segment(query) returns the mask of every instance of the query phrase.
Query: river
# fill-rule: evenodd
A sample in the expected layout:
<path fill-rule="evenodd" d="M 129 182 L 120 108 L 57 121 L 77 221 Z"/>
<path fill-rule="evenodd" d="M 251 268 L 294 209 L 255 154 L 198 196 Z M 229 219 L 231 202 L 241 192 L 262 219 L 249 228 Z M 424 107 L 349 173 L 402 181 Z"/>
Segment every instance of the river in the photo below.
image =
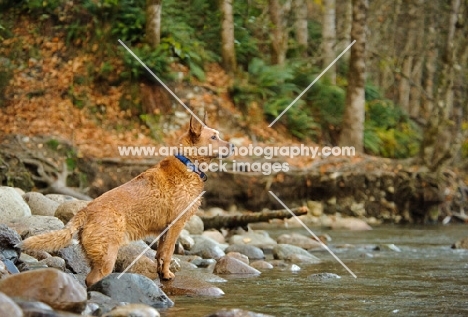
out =
<path fill-rule="evenodd" d="M 357 275 L 356 279 L 347 271 L 324 249 L 313 253 L 324 261 L 319 264 L 304 266 L 297 272 L 275 268 L 264 272 L 258 277 L 244 278 L 225 277 L 228 282 L 215 284 L 227 294 L 219 298 L 191 297 L 184 296 L 172 297 L 176 306 L 160 313 L 164 317 L 192 317 L 205 316 L 222 308 L 239 308 L 276 316 L 457 316 L 468 316 L 468 250 L 454 250 L 450 248 L 452 243 L 468 235 L 468 227 L 464 225 L 443 226 L 404 227 L 398 226 L 382 226 L 370 231 L 332 231 L 313 229 L 316 234 L 328 233 L 333 239 L 329 244 L 332 251 Z M 308 276 L 318 273 L 334 273 L 342 278 L 312 279 Z M 269 231 L 272 238 L 292 230 L 307 235 L 306 230 L 296 229 Z M 383 246 L 380 251 L 375 250 L 375 246 Z"/>

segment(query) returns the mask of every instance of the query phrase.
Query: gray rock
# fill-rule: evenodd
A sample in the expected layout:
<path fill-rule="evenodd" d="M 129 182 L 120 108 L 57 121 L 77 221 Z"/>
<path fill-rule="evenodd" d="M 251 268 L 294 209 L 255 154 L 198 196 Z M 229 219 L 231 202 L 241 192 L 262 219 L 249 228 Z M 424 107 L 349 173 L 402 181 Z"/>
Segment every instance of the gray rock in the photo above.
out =
<path fill-rule="evenodd" d="M 274 268 L 272 264 L 267 262 L 263 260 L 258 260 L 253 262 L 249 265 L 252 267 L 259 270 L 270 269 Z"/>
<path fill-rule="evenodd" d="M 280 244 L 288 244 L 297 246 L 307 250 L 312 249 L 321 248 L 321 243 L 311 238 L 301 234 L 296 233 L 292 233 L 290 234 L 284 234 L 280 235 L 277 239 L 277 243 Z"/>
<path fill-rule="evenodd" d="M 155 308 L 165 308 L 172 307 L 174 304 L 160 288 L 150 279 L 142 275 L 131 273 L 125 273 L 119 278 L 120 273 L 112 273 L 100 281 L 92 285 L 87 289 L 90 291 L 96 291 L 108 296 L 117 301 L 146 304 Z"/>
<path fill-rule="evenodd" d="M 204 317 L 273 317 L 275 316 L 258 313 L 256 313 L 240 309 L 223 309 L 211 314 Z"/>
<path fill-rule="evenodd" d="M 122 302 L 112 299 L 112 298 L 101 293 L 96 291 L 88 291 L 88 304 L 95 304 L 99 307 L 92 312 L 93 317 L 94 316 L 100 316 L 110 311 L 115 307 L 123 304 L 128 302 Z"/>
<path fill-rule="evenodd" d="M 42 260 L 37 263 L 39 263 L 47 265 L 47 267 L 54 268 L 58 269 L 65 272 L 66 264 L 65 260 L 59 257 L 53 256 L 55 257 L 50 257 Z"/>
<path fill-rule="evenodd" d="M 77 200 L 76 198 L 68 195 L 56 194 L 47 194 L 46 197 L 60 204 L 64 203 L 62 202 Z"/>
<path fill-rule="evenodd" d="M 195 242 L 188 231 L 184 229 L 183 229 L 180 234 L 178 240 L 179 243 L 181 243 L 185 251 L 186 250 L 190 250 L 193 246 L 195 243 Z"/>
<path fill-rule="evenodd" d="M 127 304 L 129 305 L 120 306 L 116 307 L 106 314 L 102 315 L 102 317 L 128 317 L 126 316 L 135 317 L 160 317 L 159 312 L 154 308 L 147 305 L 141 304 Z"/>
<path fill-rule="evenodd" d="M 68 269 L 72 272 L 76 274 L 89 274 L 90 270 L 89 266 L 81 246 L 77 244 L 74 244 L 53 253 L 53 255 L 57 256 L 65 261 L 66 267 Z"/>
<path fill-rule="evenodd" d="M 16 263 L 21 253 L 20 248 L 14 246 L 21 242 L 21 238 L 18 233 L 4 224 L 0 224 L 0 260 L 4 260 L 8 259 L 14 263 Z"/>
<path fill-rule="evenodd" d="M 29 192 L 25 194 L 24 193 L 23 198 L 26 202 L 30 208 L 32 216 L 33 215 L 50 216 L 54 216 L 55 212 L 59 205 L 60 204 L 48 198 L 41 193 L 35 192 Z"/>
<path fill-rule="evenodd" d="M 216 261 L 215 259 L 203 259 L 199 257 L 198 257 L 194 259 L 189 262 L 197 267 L 204 268 L 205 268 L 217 262 Z"/>
<path fill-rule="evenodd" d="M 10 298 L 3 293 L 0 293 L 0 316 L 11 317 L 22 317 L 23 313 L 20 307 Z"/>
<path fill-rule="evenodd" d="M 19 258 L 20 262 L 25 263 L 37 263 L 38 261 L 37 259 L 27 254 L 23 253 L 22 253 Z"/>
<path fill-rule="evenodd" d="M 264 253 L 261 249 L 257 247 L 252 245 L 242 244 L 233 244 L 228 247 L 225 251 L 226 252 L 238 252 L 247 256 L 251 261 L 254 260 L 264 259 L 265 257 Z"/>
<path fill-rule="evenodd" d="M 190 271 L 182 271 L 177 274 L 173 280 L 169 281 L 164 281 L 163 286 L 166 293 L 171 296 L 184 295 L 201 296 L 205 296 L 218 297 L 225 294 L 220 288 L 216 287 L 200 278 L 200 275 L 194 274 Z"/>
<path fill-rule="evenodd" d="M 214 259 L 218 259 L 225 255 L 225 254 L 220 245 L 215 241 L 209 238 L 199 235 L 195 235 L 197 236 L 193 236 L 195 243 L 192 249 L 187 253 L 191 255 L 197 255 L 203 258 L 207 259 L 211 258 Z"/>
<path fill-rule="evenodd" d="M 297 254 L 291 254 L 285 259 L 289 262 L 297 264 L 316 264 L 321 262 L 321 260 L 314 256 L 310 257 L 309 255 Z"/>
<path fill-rule="evenodd" d="M 248 232 L 241 235 L 235 235 L 230 238 L 230 244 L 245 244 L 263 247 L 264 246 L 272 245 L 276 245 L 278 243 L 270 237 L 267 232 L 263 231 L 256 231 L 254 232 Z"/>
<path fill-rule="evenodd" d="M 157 269 L 157 265 L 154 259 L 155 259 L 156 252 L 149 248 L 147 244 L 140 240 L 141 241 L 135 241 L 127 245 L 120 247 L 115 265 L 115 272 L 123 272 L 136 258 L 137 260 L 130 268 L 127 272 L 130 273 L 136 273 L 141 274 L 151 279 L 156 279 L 158 276 Z M 143 252 L 146 252 L 141 256 L 139 255 Z"/>
<path fill-rule="evenodd" d="M 222 244 L 226 243 L 225 239 L 222 233 L 217 230 L 206 230 L 208 231 L 204 231 L 202 235 L 210 238 L 221 244 Z"/>
<path fill-rule="evenodd" d="M 24 238 L 35 235 L 51 231 L 62 229 L 64 226 L 63 222 L 58 219 L 58 218 L 50 216 L 41 216 L 34 215 L 22 218 L 13 220 L 7 223 L 7 225 L 16 231 Z"/>
<path fill-rule="evenodd" d="M 184 229 L 188 231 L 191 234 L 197 235 L 201 235 L 202 234 L 204 230 L 204 226 L 203 222 L 199 216 L 193 215 L 186 223 Z"/>
<path fill-rule="evenodd" d="M 15 219 L 24 217 L 31 216 L 31 211 L 29 207 L 18 192 L 14 188 L 10 187 L 0 187 L 0 223 L 7 223 Z"/>
<path fill-rule="evenodd" d="M 296 255 L 300 255 L 311 260 L 316 259 L 317 263 L 321 261 L 320 260 L 305 250 L 299 247 L 291 245 L 285 244 L 277 244 L 273 249 L 273 255 L 275 259 L 286 260 L 288 260 L 291 256 Z"/>
<path fill-rule="evenodd" d="M 54 216 L 61 220 L 64 224 L 67 224 L 74 215 L 79 211 L 84 208 L 90 203 L 89 201 L 77 200 L 74 200 L 70 201 L 66 201 L 60 204 L 56 210 Z"/>
<path fill-rule="evenodd" d="M 224 256 L 218 260 L 214 268 L 213 273 L 218 274 L 251 274 L 258 275 L 262 273 L 254 268 L 248 265 L 241 261 L 231 257 Z"/>
<path fill-rule="evenodd" d="M 335 279 L 339 279 L 342 277 L 338 275 L 333 273 L 315 273 L 317 274 L 312 274 L 307 277 L 309 279 L 319 281 Z"/>

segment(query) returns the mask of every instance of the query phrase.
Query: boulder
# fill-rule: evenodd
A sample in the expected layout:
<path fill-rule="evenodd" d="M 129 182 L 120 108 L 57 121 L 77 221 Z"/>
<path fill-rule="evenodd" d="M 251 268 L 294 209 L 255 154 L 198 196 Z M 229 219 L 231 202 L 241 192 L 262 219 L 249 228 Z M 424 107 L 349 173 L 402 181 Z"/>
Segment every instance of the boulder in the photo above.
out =
<path fill-rule="evenodd" d="M 32 215 L 49 216 L 54 216 L 55 212 L 59 205 L 57 202 L 52 200 L 45 196 L 41 193 L 35 192 L 28 192 L 22 196 L 23 198 L 30 208 Z"/>
<path fill-rule="evenodd" d="M 6 260 L 10 260 L 15 264 L 20 256 L 21 252 L 20 248 L 14 247 L 21 242 L 21 238 L 17 232 L 4 224 L 0 224 L 0 261 Z"/>
<path fill-rule="evenodd" d="M 10 298 L 3 293 L 0 292 L 0 316 L 11 317 L 22 317 L 23 313 L 20 307 Z"/>
<path fill-rule="evenodd" d="M 29 207 L 20 194 L 14 188 L 10 187 L 5 187 L 1 186 L 0 189 L 0 223 L 7 223 L 13 220 L 24 217 L 31 216 L 31 211 Z"/>
<path fill-rule="evenodd" d="M 24 238 L 35 235 L 56 230 L 62 229 L 64 226 L 63 222 L 57 218 L 52 216 L 43 216 L 33 215 L 31 216 L 25 217 L 13 220 L 7 223 L 7 225 L 16 231 Z"/>
<path fill-rule="evenodd" d="M 131 273 L 125 273 L 121 275 L 118 273 L 112 273 L 88 288 L 89 291 L 96 291 L 108 296 L 117 301 L 146 304 L 155 308 L 165 308 L 172 307 L 174 304 L 160 288 L 150 279 L 142 275 Z"/>
<path fill-rule="evenodd" d="M 217 230 L 206 230 L 208 231 L 204 231 L 202 235 L 210 238 L 221 244 L 222 244 L 226 243 L 225 239 L 222 233 Z"/>
<path fill-rule="evenodd" d="M 53 255 L 57 256 L 65 261 L 66 267 L 68 269 L 72 272 L 76 274 L 82 274 L 86 275 L 90 272 L 90 268 L 87 260 L 81 246 L 77 244 L 73 244 L 61 249 L 53 253 Z"/>
<path fill-rule="evenodd" d="M 182 271 L 177 274 L 173 280 L 163 282 L 163 288 L 166 293 L 171 296 L 185 295 L 196 296 L 205 296 L 218 297 L 224 295 L 224 292 L 220 288 L 216 287 L 209 283 L 205 281 L 191 271 Z"/>
<path fill-rule="evenodd" d="M 184 229 L 183 229 L 180 234 L 178 238 L 178 242 L 181 243 L 184 249 L 185 250 L 189 250 L 192 248 L 195 243 L 195 242 L 188 231 Z"/>
<path fill-rule="evenodd" d="M 250 261 L 255 260 L 264 259 L 265 257 L 264 252 L 259 248 L 255 246 L 246 244 L 233 244 L 228 247 L 225 251 L 226 252 L 237 252 L 243 254 L 249 258 Z"/>
<path fill-rule="evenodd" d="M 321 243 L 311 238 L 301 234 L 297 233 L 292 233 L 290 234 L 284 234 L 280 235 L 277 239 L 277 243 L 280 244 L 288 244 L 300 247 L 307 250 L 321 248 Z"/>
<path fill-rule="evenodd" d="M 234 258 L 243 262 L 246 264 L 249 264 L 249 260 L 248 257 L 238 252 L 229 252 L 225 255 Z"/>
<path fill-rule="evenodd" d="M 263 260 L 258 260 L 253 262 L 249 265 L 252 267 L 259 270 L 272 269 L 273 267 L 273 265 L 268 262 L 267 262 Z"/>
<path fill-rule="evenodd" d="M 57 270 L 65 271 L 66 265 L 66 264 L 65 260 L 59 257 L 53 256 L 39 261 L 38 263 L 47 265 L 47 267 L 54 268 L 59 269 Z"/>
<path fill-rule="evenodd" d="M 235 235 L 230 238 L 230 244 L 245 244 L 257 246 L 261 247 L 275 245 L 278 243 L 270 237 L 267 232 L 263 231 L 251 231 L 240 235 Z"/>
<path fill-rule="evenodd" d="M 291 245 L 285 244 L 277 244 L 273 249 L 273 255 L 275 259 L 284 260 L 289 260 L 290 257 L 294 255 L 299 255 L 303 256 L 303 259 L 307 258 L 311 261 L 316 259 L 316 263 L 320 262 L 320 260 L 305 250 L 299 247 Z"/>
<path fill-rule="evenodd" d="M 372 228 L 364 221 L 360 219 L 351 217 L 347 217 L 343 218 L 339 217 L 332 217 L 329 226 L 331 229 L 336 230 L 342 229 L 343 230 L 353 230 L 357 231 L 366 230 L 372 230 Z"/>
<path fill-rule="evenodd" d="M 55 269 L 48 268 L 44 269 L 33 270 L 12 275 L 7 278 L 0 281 L 0 291 L 11 297 L 18 297 L 30 301 L 40 301 L 49 305 L 55 309 L 80 313 L 86 308 L 87 293 L 85 288 L 76 280 L 70 275 Z"/>
<path fill-rule="evenodd" d="M 187 221 L 184 227 L 184 229 L 188 231 L 191 234 L 197 235 L 201 235 L 202 234 L 204 230 L 204 226 L 203 222 L 199 216 L 195 215 L 194 215 Z"/>
<path fill-rule="evenodd" d="M 250 274 L 257 275 L 261 274 L 261 272 L 245 263 L 237 259 L 226 256 L 222 256 L 217 262 L 214 268 L 213 273 L 218 274 Z"/>
<path fill-rule="evenodd" d="M 46 197 L 60 204 L 64 203 L 62 202 L 77 200 L 77 198 L 68 195 L 56 194 L 47 194 Z"/>
<path fill-rule="evenodd" d="M 191 255 L 197 255 L 203 258 L 208 259 L 218 259 L 225 255 L 225 254 L 220 244 L 210 238 L 199 235 L 194 235 L 193 238 L 195 243 L 191 250 L 187 253 Z"/>
<path fill-rule="evenodd" d="M 140 240 L 121 247 L 119 250 L 115 265 L 115 272 L 122 272 L 136 259 L 137 259 L 135 263 L 128 269 L 127 273 L 136 273 L 141 274 L 151 279 L 155 279 L 158 278 L 157 265 L 154 259 L 155 259 L 156 252 L 148 247 L 144 242 Z M 139 255 L 143 253 L 143 255 Z"/>
<path fill-rule="evenodd" d="M 97 306 L 99 308 L 95 309 L 90 309 L 93 316 L 100 316 L 110 311 L 115 307 L 124 304 L 128 303 L 126 302 L 122 302 L 115 300 L 110 297 L 103 294 L 99 292 L 93 291 L 88 291 L 88 305 L 89 307 L 91 303 L 93 307 Z"/>
<path fill-rule="evenodd" d="M 67 224 L 73 216 L 75 216 L 77 212 L 84 208 L 90 203 L 89 201 L 75 200 L 69 200 L 71 201 L 66 201 L 60 204 L 56 210 L 54 216 L 61 220 L 64 224 Z"/>

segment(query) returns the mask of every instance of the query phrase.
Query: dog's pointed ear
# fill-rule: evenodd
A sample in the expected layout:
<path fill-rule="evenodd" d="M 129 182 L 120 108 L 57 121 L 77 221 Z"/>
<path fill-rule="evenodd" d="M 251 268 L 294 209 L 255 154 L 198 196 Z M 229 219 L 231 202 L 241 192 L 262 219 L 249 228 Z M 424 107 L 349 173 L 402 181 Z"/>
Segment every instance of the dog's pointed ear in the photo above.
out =
<path fill-rule="evenodd" d="M 193 116 L 191 116 L 190 123 L 190 129 L 189 131 L 192 136 L 199 137 L 203 128 L 203 124 L 196 118 Z"/>

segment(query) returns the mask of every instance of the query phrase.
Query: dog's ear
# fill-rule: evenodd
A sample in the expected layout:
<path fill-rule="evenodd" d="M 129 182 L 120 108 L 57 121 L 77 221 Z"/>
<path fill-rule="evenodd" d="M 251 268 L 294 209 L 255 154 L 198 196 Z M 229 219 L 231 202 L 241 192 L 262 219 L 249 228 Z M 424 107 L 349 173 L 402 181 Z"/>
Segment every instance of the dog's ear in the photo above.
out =
<path fill-rule="evenodd" d="M 203 128 L 203 126 L 201 122 L 196 118 L 193 116 L 191 116 L 190 123 L 190 127 L 189 131 L 191 135 L 195 137 L 199 137 Z"/>

